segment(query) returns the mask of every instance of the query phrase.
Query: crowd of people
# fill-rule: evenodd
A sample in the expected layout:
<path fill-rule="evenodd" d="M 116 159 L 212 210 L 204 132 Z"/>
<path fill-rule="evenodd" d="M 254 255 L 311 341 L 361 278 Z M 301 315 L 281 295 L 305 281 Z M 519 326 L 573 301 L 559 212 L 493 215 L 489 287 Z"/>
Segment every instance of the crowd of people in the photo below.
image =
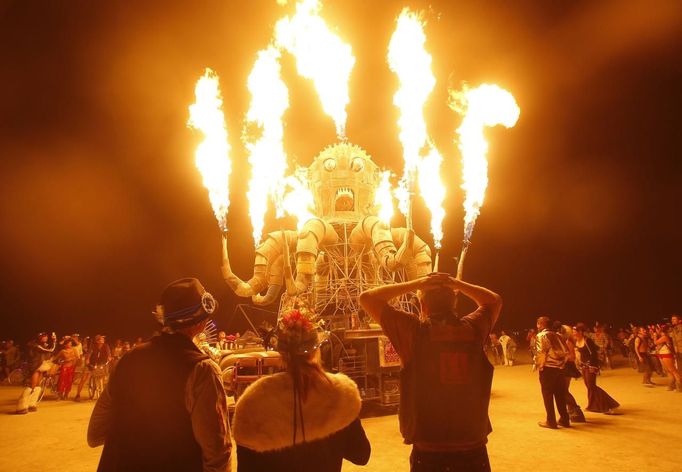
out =
<path fill-rule="evenodd" d="M 571 328 L 574 333 L 579 325 L 585 338 L 589 340 L 589 346 L 596 352 L 593 364 L 600 369 L 606 368 L 613 369 L 613 355 L 619 355 L 626 359 L 631 367 L 643 374 L 642 385 L 646 387 L 653 387 L 657 385 L 652 379 L 654 372 L 660 377 L 669 379 L 667 389 L 671 391 L 682 391 L 682 383 L 680 379 L 680 373 L 682 369 L 682 317 L 678 315 L 674 314 L 665 322 L 653 325 L 638 326 L 633 324 L 617 329 L 613 335 L 602 324 L 596 323 L 591 329 L 585 323 L 579 323 Z M 526 337 L 532 361 L 532 369 L 536 370 L 538 366 L 537 329 L 530 329 Z M 563 330 L 567 327 L 559 323 Z"/>
<path fill-rule="evenodd" d="M 344 459 L 363 466 L 369 459 L 372 450 L 359 417 L 361 398 L 356 384 L 344 375 L 325 372 L 320 361 L 321 330 L 297 309 L 285 313 L 279 321 L 277 349 L 281 355 L 285 371 L 260 378 L 238 398 L 232 423 L 228 419 L 227 403 L 221 372 L 215 360 L 225 351 L 233 350 L 236 339 L 220 332 L 215 344 L 202 337 L 209 316 L 218 304 L 195 278 L 172 282 L 162 294 L 156 313 L 162 328 L 146 343 L 140 337 L 133 345 L 118 339 L 110 349 L 103 335 L 81 341 L 77 334 L 60 338 L 42 332 L 27 348 L 27 384 L 19 401 L 18 414 L 36 410 L 32 399 L 44 374 L 59 369 L 58 397 L 67 399 L 79 366 L 83 372 L 74 399 L 78 400 L 89 373 L 103 365 L 111 369 L 111 380 L 95 404 L 88 430 L 88 442 L 92 447 L 104 445 L 99 467 L 103 470 L 177 470 L 230 471 L 232 439 L 236 442 L 239 471 L 268 470 L 339 471 Z M 487 289 L 467 283 L 444 274 L 433 274 L 416 280 L 378 287 L 361 293 L 360 306 L 380 325 L 402 359 L 399 423 L 404 442 L 412 445 L 410 471 L 462 470 L 487 472 L 490 468 L 486 445 L 491 428 L 488 411 L 493 371 L 492 363 L 512 367 L 521 336 L 517 333 L 493 330 L 502 306 L 501 297 Z M 538 373 L 546 417 L 538 426 L 554 430 L 586 419 L 570 390 L 571 379 L 582 378 L 588 390 L 588 411 L 615 415 L 620 404 L 596 383 L 601 368 L 613 368 L 612 355 L 619 353 L 643 373 L 642 385 L 652 387 L 652 372 L 669 377 L 669 390 L 682 391 L 679 369 L 682 359 L 682 319 L 673 314 L 670 324 L 623 328 L 614 335 L 598 323 L 591 329 L 585 324 L 566 325 L 542 315 L 527 336 L 534 371 Z M 390 300 L 416 291 L 422 307 L 418 316 L 395 309 Z M 22 358 L 13 342 L 3 343 L 3 374 L 7 377 Z M 475 311 L 461 317 L 453 308 L 456 292 L 468 297 L 478 305 Z"/>
<path fill-rule="evenodd" d="M 651 374 L 656 371 L 661 377 L 669 377 L 668 390 L 682 392 L 682 383 L 680 372 L 682 365 L 682 320 L 679 315 L 672 315 L 668 323 L 645 326 L 632 325 L 618 330 L 615 336 L 611 336 L 606 328 L 597 322 L 592 330 L 584 323 L 578 323 L 572 327 L 556 321 L 552 324 L 547 316 L 538 318 L 535 329 L 529 331 L 527 337 L 534 370 L 538 370 L 541 389 L 547 416 L 539 425 L 546 428 L 555 429 L 559 426 L 570 427 L 570 422 L 585 422 L 582 411 L 569 391 L 570 378 L 582 378 L 588 391 L 588 411 L 614 415 L 620 404 L 596 384 L 602 368 L 613 368 L 612 356 L 619 352 L 625 359 L 629 359 L 631 366 L 643 374 L 642 385 L 646 387 L 655 387 Z M 556 419 L 554 404 L 559 414 L 559 420 Z"/>
<path fill-rule="evenodd" d="M 20 414 L 37 411 L 37 404 L 43 393 L 44 379 L 54 378 L 53 387 L 57 400 L 67 400 L 75 386 L 74 401 L 81 401 L 82 391 L 93 373 L 106 377 L 122 356 L 131 350 L 134 346 L 142 343 L 142 338 L 138 338 L 132 345 L 129 341 L 117 340 L 112 348 L 108 344 L 104 335 L 83 338 L 77 333 L 58 338 L 56 333 L 41 332 L 26 344 L 22 351 L 13 339 L 0 342 L 0 380 L 6 383 L 23 383 L 25 387 L 19 400 L 16 412 Z"/>

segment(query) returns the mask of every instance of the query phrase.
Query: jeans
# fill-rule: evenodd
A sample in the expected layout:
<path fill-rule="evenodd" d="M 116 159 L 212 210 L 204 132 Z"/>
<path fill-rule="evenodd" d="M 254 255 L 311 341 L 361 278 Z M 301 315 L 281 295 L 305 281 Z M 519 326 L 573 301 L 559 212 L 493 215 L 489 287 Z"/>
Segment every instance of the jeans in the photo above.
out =
<path fill-rule="evenodd" d="M 410 458 L 410 472 L 491 472 L 486 446 L 475 449 L 466 451 L 450 452 L 434 452 L 418 451 L 413 448 Z"/>
<path fill-rule="evenodd" d="M 561 421 L 565 423 L 569 423 L 569 415 L 567 411 L 566 398 L 566 390 L 565 378 L 562 370 L 558 368 L 545 367 L 539 372 L 539 377 L 544 404 L 546 412 L 546 421 L 551 425 L 556 425 L 557 423 L 554 405 L 556 401 L 556 407 L 559 413 Z"/>

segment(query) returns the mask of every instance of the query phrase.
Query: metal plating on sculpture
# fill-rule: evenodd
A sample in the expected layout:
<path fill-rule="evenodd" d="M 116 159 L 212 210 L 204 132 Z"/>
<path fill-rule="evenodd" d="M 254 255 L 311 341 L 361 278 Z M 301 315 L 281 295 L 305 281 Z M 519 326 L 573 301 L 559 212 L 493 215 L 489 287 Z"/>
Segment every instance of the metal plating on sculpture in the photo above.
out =
<path fill-rule="evenodd" d="M 374 197 L 382 176 L 379 169 L 368 154 L 358 146 L 343 142 L 326 147 L 306 170 L 307 180 L 314 199 L 314 217 L 306 221 L 300 231 L 282 230 L 269 233 L 256 249 L 253 276 L 245 282 L 232 272 L 229 260 L 226 234 L 223 238 L 223 258 L 222 273 L 227 284 L 238 296 L 251 298 L 256 305 L 274 304 L 284 288 L 280 307 L 286 307 L 292 297 L 305 301 L 311 310 L 335 328 L 350 328 L 359 310 L 357 299 L 360 292 L 368 288 L 398 280 L 409 280 L 428 274 L 432 268 L 431 250 L 423 240 L 406 228 L 391 228 L 378 217 Z"/>

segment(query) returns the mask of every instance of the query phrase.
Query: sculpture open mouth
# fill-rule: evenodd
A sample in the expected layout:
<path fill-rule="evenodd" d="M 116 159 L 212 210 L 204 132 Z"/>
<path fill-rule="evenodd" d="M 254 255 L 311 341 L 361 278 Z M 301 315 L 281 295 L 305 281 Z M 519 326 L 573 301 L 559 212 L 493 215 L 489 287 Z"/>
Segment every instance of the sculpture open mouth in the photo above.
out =
<path fill-rule="evenodd" d="M 354 211 L 354 196 L 353 192 L 350 188 L 344 187 L 338 189 L 335 196 L 335 211 Z"/>

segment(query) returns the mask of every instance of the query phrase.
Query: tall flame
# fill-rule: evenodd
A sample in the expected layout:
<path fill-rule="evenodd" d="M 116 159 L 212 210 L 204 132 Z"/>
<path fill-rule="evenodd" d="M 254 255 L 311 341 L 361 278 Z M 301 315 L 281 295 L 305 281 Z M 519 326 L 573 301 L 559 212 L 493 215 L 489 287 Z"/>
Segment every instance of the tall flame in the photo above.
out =
<path fill-rule="evenodd" d="M 383 171 L 381 174 L 381 180 L 375 194 L 375 199 L 374 204 L 378 209 L 378 215 L 379 219 L 389 226 L 394 213 L 393 200 L 393 196 L 391 192 L 390 176 L 392 172 L 388 171 Z"/>
<path fill-rule="evenodd" d="M 464 115 L 462 122 L 457 131 L 459 138 L 459 148 L 462 155 L 463 179 L 462 188 L 465 192 L 465 200 L 464 204 L 465 214 L 465 229 L 464 236 L 465 242 L 470 240 L 476 220 L 483 202 L 488 182 L 487 169 L 488 164 L 486 157 L 488 146 L 484 136 L 484 127 L 502 125 L 509 128 L 514 126 L 520 114 L 520 110 L 512 94 L 496 85 L 490 84 L 484 84 L 471 90 L 465 87 L 463 91 L 450 91 L 450 106 L 456 111 Z"/>
<path fill-rule="evenodd" d="M 334 34 L 319 15 L 320 5 L 318 0 L 302 0 L 297 4 L 295 16 L 278 20 L 275 29 L 275 40 L 277 45 L 295 56 L 299 74 L 313 81 L 325 112 L 332 117 L 335 123 L 337 136 L 341 138 L 345 137 L 345 126 L 347 118 L 346 108 L 349 102 L 349 92 L 348 81 L 355 62 L 351 47 Z"/>
<path fill-rule="evenodd" d="M 207 68 L 204 74 L 197 82 L 195 88 L 196 102 L 189 107 L 189 115 L 188 126 L 198 130 L 205 136 L 197 148 L 195 154 L 195 163 L 202 176 L 203 182 L 209 193 L 209 197 L 214 213 L 223 232 L 227 231 L 227 214 L 230 202 L 229 197 L 229 178 L 231 171 L 231 164 L 229 156 L 230 149 L 222 106 L 222 100 L 219 87 L 219 78 L 212 70 Z"/>
<path fill-rule="evenodd" d="M 439 174 L 442 157 L 429 138 L 424 117 L 424 105 L 435 85 L 436 80 L 431 70 L 432 57 L 425 49 L 426 37 L 424 31 L 424 24 L 419 15 L 404 8 L 398 18 L 396 28 L 389 44 L 388 60 L 390 69 L 399 77 L 400 86 L 394 97 L 394 103 L 400 110 L 398 125 L 400 129 L 399 137 L 402 144 L 405 167 L 403 176 L 396 192 L 400 210 L 404 214 L 408 213 L 410 195 L 414 185 L 414 180 L 418 173 L 420 191 L 431 213 L 431 229 L 436 249 L 440 248 L 442 237 L 442 223 L 444 216 L 442 205 L 445 193 L 445 189 Z M 425 157 L 421 157 L 423 152 L 427 153 Z"/>
<path fill-rule="evenodd" d="M 306 221 L 316 216 L 310 211 L 314 206 L 314 202 L 312 194 L 309 187 L 305 168 L 298 168 L 293 175 L 286 177 L 285 182 L 287 189 L 286 193 L 283 198 L 282 205 L 287 214 L 295 216 L 297 220 L 297 227 L 300 232 Z"/>
<path fill-rule="evenodd" d="M 250 136 L 245 131 L 243 139 L 249 155 L 249 162 L 252 168 L 252 175 L 247 194 L 254 241 L 256 245 L 260 242 L 262 235 L 269 196 L 275 201 L 276 213 L 277 217 L 283 217 L 284 209 L 282 205 L 284 188 L 284 177 L 287 167 L 287 160 L 283 145 L 283 126 L 282 117 L 289 105 L 288 90 L 281 78 L 280 53 L 276 48 L 271 47 L 259 52 L 256 61 L 248 78 L 248 88 L 251 94 L 251 104 L 246 116 L 247 124 L 256 125 L 261 133 L 258 137 Z"/>
<path fill-rule="evenodd" d="M 403 147 L 404 173 L 400 183 L 401 191 L 397 192 L 400 210 L 403 214 L 407 213 L 409 194 L 412 189 L 413 181 L 420 159 L 420 152 L 427 142 L 428 138 L 423 110 L 426 101 L 436 82 L 431 70 L 431 57 L 424 48 L 426 38 L 423 28 L 423 23 L 419 16 L 404 8 L 397 20 L 397 25 L 389 44 L 388 59 L 390 69 L 398 76 L 400 85 L 394 96 L 394 103 L 400 110 L 398 125 L 400 130 L 399 137 Z"/>
<path fill-rule="evenodd" d="M 445 196 L 445 187 L 440 176 L 440 168 L 443 158 L 436 148 L 431 148 L 430 153 L 420 162 L 418 175 L 420 192 L 431 214 L 431 231 L 434 241 L 434 246 L 437 250 L 441 248 L 443 233 L 442 225 L 445 215 L 443 204 Z"/>

